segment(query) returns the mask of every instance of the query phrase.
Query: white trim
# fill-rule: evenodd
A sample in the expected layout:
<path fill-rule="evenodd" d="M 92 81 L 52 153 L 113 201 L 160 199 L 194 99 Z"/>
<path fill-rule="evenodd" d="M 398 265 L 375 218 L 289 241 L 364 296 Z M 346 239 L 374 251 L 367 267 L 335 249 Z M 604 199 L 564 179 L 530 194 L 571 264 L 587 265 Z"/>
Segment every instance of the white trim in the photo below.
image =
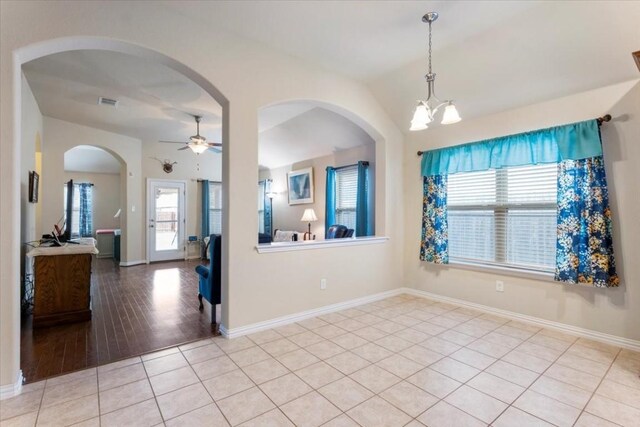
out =
<path fill-rule="evenodd" d="M 450 303 L 507 318 L 566 333 L 572 335 L 586 338 L 612 345 L 625 348 L 636 351 L 640 351 L 640 341 L 609 334 L 545 319 L 496 308 L 459 299 L 439 295 L 429 292 L 412 288 L 401 288 L 402 292 L 442 302 Z"/>
<path fill-rule="evenodd" d="M 257 245 L 256 249 L 258 253 L 264 253 L 281 252 L 327 248 L 334 247 L 355 246 L 362 245 L 379 244 L 384 243 L 390 239 L 385 236 L 373 236 L 371 237 L 365 237 L 338 239 L 317 240 L 312 240 L 292 242 L 277 242 Z"/>
<path fill-rule="evenodd" d="M 350 308 L 391 297 L 404 293 L 404 287 L 350 300 L 305 311 L 284 316 L 269 320 L 229 329 L 222 325 L 219 328 L 222 335 L 227 338 L 233 338 L 297 322 L 310 318 L 342 310 Z"/>
<path fill-rule="evenodd" d="M 22 390 L 23 380 L 22 370 L 19 370 L 17 376 L 15 383 L 6 385 L 0 387 L 0 400 L 7 399 L 16 396 L 20 394 Z"/>
<path fill-rule="evenodd" d="M 499 273 L 504 275 L 532 279 L 542 281 L 559 283 L 554 280 L 554 273 L 550 272 L 530 270 L 514 267 L 468 262 L 460 260 L 450 260 L 449 263 L 442 266 L 449 266 L 453 268 L 491 273 Z"/>
<path fill-rule="evenodd" d="M 136 260 L 132 261 L 121 261 L 119 265 L 119 266 L 123 267 L 136 266 L 134 265 L 148 264 L 148 261 L 146 260 Z"/>
<path fill-rule="evenodd" d="M 159 261 L 168 261 L 186 259 L 187 249 L 186 239 L 187 221 L 186 209 L 187 197 L 187 180 L 152 178 L 146 177 L 146 195 L 145 199 L 146 207 L 146 220 L 145 224 L 146 236 L 146 245 L 147 263 Z M 155 197 L 153 203 L 150 203 L 153 184 L 161 184 L 181 186 L 182 193 L 178 197 L 179 201 L 178 205 L 179 215 L 183 220 L 178 220 L 178 236 L 181 238 L 178 244 L 183 249 L 169 250 L 163 251 L 175 253 L 175 255 L 167 255 L 165 252 L 160 254 L 153 250 L 151 242 L 152 238 L 152 233 L 149 226 L 152 213 L 151 211 L 152 205 L 155 206 Z M 151 259 L 155 257 L 158 259 Z"/>

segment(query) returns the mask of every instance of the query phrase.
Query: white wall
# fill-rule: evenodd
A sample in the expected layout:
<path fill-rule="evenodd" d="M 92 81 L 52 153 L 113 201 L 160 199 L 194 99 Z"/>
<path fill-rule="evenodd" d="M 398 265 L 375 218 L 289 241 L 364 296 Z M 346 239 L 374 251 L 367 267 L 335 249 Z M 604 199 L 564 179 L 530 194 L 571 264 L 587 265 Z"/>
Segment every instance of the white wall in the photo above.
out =
<path fill-rule="evenodd" d="M 30 272 L 30 263 L 24 263 L 24 255 L 28 248 L 24 243 L 36 240 L 40 235 L 40 214 L 42 202 L 34 203 L 29 203 L 29 171 L 35 171 L 40 175 L 41 189 L 43 178 L 40 160 L 43 135 L 42 116 L 34 96 L 24 76 L 21 74 L 23 103 L 21 113 L 22 121 L 21 125 L 22 139 L 22 147 L 20 167 L 20 202 L 21 224 L 20 233 L 22 261 L 26 272 Z"/>
<path fill-rule="evenodd" d="M 101 229 L 120 229 L 120 218 L 114 218 L 115 213 L 121 208 L 121 176 L 118 174 L 75 172 L 64 171 L 64 183 L 71 179 L 76 183 L 92 183 L 93 213 L 93 231 Z M 60 200 L 60 208 L 64 208 L 64 198 Z"/>
<path fill-rule="evenodd" d="M 272 188 L 276 189 L 278 193 L 273 200 L 273 229 L 286 230 L 292 230 L 304 232 L 308 229 L 308 223 L 300 221 L 305 209 L 313 208 L 319 221 L 311 223 L 311 230 L 318 240 L 324 239 L 325 232 L 326 178 L 326 167 L 331 166 L 337 167 L 354 164 L 361 160 L 370 162 L 370 175 L 375 178 L 375 144 L 368 144 L 346 150 L 341 150 L 329 156 L 320 157 L 300 162 L 287 166 L 259 172 L 260 179 L 273 178 Z M 287 191 L 287 172 L 302 169 L 312 166 L 314 175 L 314 204 L 289 205 Z M 375 179 L 372 179 L 371 191 L 375 194 Z"/>
<path fill-rule="evenodd" d="M 56 224 L 64 212 L 64 184 L 67 180 L 64 168 L 64 153 L 77 145 L 92 145 L 106 150 L 122 162 L 120 186 L 120 206 L 122 210 L 120 218 L 120 226 L 122 230 L 121 251 L 121 262 L 128 262 L 144 260 L 144 237 L 142 225 L 142 219 L 144 215 L 144 206 L 142 197 L 141 148 L 141 141 L 136 139 L 44 116 L 44 131 L 48 136 L 48 143 L 43 146 L 43 174 L 47 179 L 42 181 L 41 194 L 43 231 L 47 232 Z M 113 216 L 116 210 L 107 213 Z"/>
<path fill-rule="evenodd" d="M 410 135 L 405 156 L 405 279 L 408 286 L 442 295 L 632 339 L 640 340 L 640 214 L 640 200 L 637 193 L 640 182 L 640 83 L 636 80 L 598 89 L 473 120 L 463 121 L 455 125 L 443 126 Z M 451 266 L 438 266 L 420 261 L 418 256 L 421 227 L 422 182 L 420 176 L 420 158 L 416 156 L 416 151 L 448 146 L 599 117 L 609 112 L 615 119 L 601 128 L 611 205 L 614 216 L 614 247 L 617 265 L 622 284 L 619 288 L 604 289 L 519 278 L 493 273 L 464 270 Z M 505 293 L 496 293 L 495 280 L 504 280 Z"/>
<path fill-rule="evenodd" d="M 210 89 L 225 111 L 223 134 L 223 173 L 225 214 L 223 224 L 223 292 L 222 325 L 229 329 L 395 288 L 402 282 L 402 183 L 403 136 L 365 85 L 213 27 L 193 26 L 190 21 L 159 4 L 152 6 L 145 2 L 2 2 L 0 18 L 0 85 L 3 89 L 0 106 L 0 199 L 11 202 L 0 204 L 0 221 L 8 231 L 0 241 L 0 349 L 0 385 L 13 384 L 19 371 L 19 318 L 15 285 L 19 278 L 19 230 L 19 186 L 20 129 L 15 127 L 14 103 L 20 104 L 20 93 L 3 88 L 19 88 L 19 76 L 15 80 L 14 67 L 23 60 L 63 49 L 99 47 L 143 55 L 160 61 L 188 75 L 203 85 L 213 84 L 220 93 Z M 295 99 L 316 100 L 331 110 L 338 110 L 367 131 L 376 142 L 376 183 L 382 190 L 376 200 L 376 231 L 390 238 L 384 244 L 293 252 L 258 254 L 255 249 L 257 224 L 258 138 L 257 113 L 260 107 Z M 320 277 L 328 277 L 328 289 L 320 290 L 317 282 Z M 133 219 L 130 211 L 127 220 L 141 224 L 139 209 Z M 137 247 L 132 241 L 129 254 L 140 253 L 139 238 Z M 62 182 L 63 176 L 46 178 Z M 141 158 L 130 160 L 141 166 Z M 140 177 L 141 167 L 133 174 Z"/>

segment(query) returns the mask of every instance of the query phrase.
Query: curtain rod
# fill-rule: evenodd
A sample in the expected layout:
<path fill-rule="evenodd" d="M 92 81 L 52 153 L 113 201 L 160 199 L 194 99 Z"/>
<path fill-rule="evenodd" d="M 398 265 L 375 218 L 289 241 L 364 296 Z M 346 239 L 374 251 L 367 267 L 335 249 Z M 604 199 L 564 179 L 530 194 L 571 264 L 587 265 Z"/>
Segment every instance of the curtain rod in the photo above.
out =
<path fill-rule="evenodd" d="M 601 126 L 604 122 L 608 122 L 612 120 L 612 116 L 609 114 L 604 115 L 604 116 L 596 118 L 596 120 L 598 124 L 598 126 Z M 417 155 L 420 156 L 422 156 L 423 155 L 425 151 L 417 151 Z"/>
<path fill-rule="evenodd" d="M 354 164 L 341 166 L 339 167 L 332 167 L 333 169 L 337 171 L 342 169 L 354 167 L 358 166 L 358 162 Z M 365 166 L 369 166 L 369 161 L 362 161 L 363 165 Z"/>

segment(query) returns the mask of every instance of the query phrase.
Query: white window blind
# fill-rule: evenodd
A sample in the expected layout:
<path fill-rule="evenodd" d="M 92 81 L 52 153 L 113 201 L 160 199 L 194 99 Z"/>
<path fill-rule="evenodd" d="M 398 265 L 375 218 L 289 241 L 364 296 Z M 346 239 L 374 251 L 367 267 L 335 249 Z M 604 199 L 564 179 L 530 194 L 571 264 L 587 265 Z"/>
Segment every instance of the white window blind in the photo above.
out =
<path fill-rule="evenodd" d="M 210 205 L 209 214 L 209 225 L 211 234 L 222 234 L 222 183 L 218 182 L 209 182 L 209 189 Z"/>
<path fill-rule="evenodd" d="M 72 223 L 71 236 L 75 237 L 79 236 L 80 224 L 80 190 L 78 185 L 74 184 L 72 207 Z M 66 210 L 67 190 L 67 186 L 65 183 L 64 188 L 64 205 Z"/>
<path fill-rule="evenodd" d="M 356 223 L 356 210 L 357 192 L 358 170 L 357 166 L 336 170 L 336 211 L 335 215 L 337 224 L 345 225 L 348 229 L 355 229 Z"/>
<path fill-rule="evenodd" d="M 447 192 L 449 251 L 450 260 L 484 264 L 492 264 L 541 271 L 553 271 L 555 266 L 557 194 L 557 164 L 515 167 L 477 172 L 460 173 L 449 175 Z"/>

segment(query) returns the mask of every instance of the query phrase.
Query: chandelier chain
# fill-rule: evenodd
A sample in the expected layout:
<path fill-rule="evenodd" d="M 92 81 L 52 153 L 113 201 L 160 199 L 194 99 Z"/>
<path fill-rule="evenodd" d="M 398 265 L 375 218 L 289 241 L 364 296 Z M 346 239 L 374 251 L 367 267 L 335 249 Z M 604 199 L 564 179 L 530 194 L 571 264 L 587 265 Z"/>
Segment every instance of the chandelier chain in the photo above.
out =
<path fill-rule="evenodd" d="M 432 74 L 432 58 L 431 60 L 432 54 L 432 43 L 431 22 L 429 22 L 429 35 L 428 50 L 429 62 L 429 74 Z"/>

